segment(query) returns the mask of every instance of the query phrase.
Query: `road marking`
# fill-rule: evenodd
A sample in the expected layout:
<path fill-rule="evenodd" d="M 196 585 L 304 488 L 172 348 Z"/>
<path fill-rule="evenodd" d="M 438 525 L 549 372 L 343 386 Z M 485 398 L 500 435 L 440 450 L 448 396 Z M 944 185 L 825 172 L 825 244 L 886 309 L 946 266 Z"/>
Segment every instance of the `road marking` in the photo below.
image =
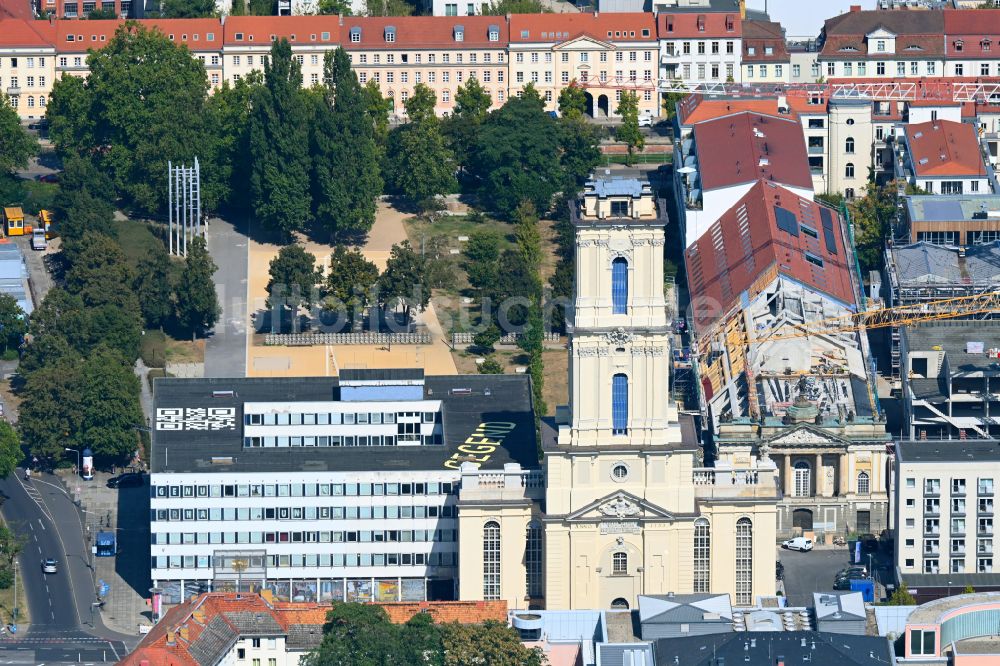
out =
<path fill-rule="evenodd" d="M 39 517 L 38 521 L 43 531 L 46 531 L 44 524 L 40 518 Z"/>
<path fill-rule="evenodd" d="M 29 528 L 32 532 L 33 530 L 33 523 L 29 523 Z"/>

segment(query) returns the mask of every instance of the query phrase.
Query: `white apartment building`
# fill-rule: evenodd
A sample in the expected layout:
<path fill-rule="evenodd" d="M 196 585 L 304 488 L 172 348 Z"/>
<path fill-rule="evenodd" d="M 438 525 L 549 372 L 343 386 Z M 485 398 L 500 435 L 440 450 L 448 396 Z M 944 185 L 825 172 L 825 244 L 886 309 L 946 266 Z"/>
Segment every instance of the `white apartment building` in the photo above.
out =
<path fill-rule="evenodd" d="M 894 521 L 896 526 L 895 563 L 899 577 L 911 589 L 918 588 L 927 595 L 933 587 L 943 595 L 960 592 L 968 584 L 979 590 L 997 589 L 1000 584 L 1000 574 L 994 560 L 994 530 L 996 491 L 1000 484 L 1000 446 L 996 440 L 904 441 L 897 444 L 894 480 Z"/>
<path fill-rule="evenodd" d="M 743 22 L 739 13 L 685 13 L 662 13 L 657 16 L 660 54 L 660 81 L 662 86 L 678 82 L 687 84 L 741 82 L 742 28 Z"/>
<path fill-rule="evenodd" d="M 339 378 L 158 380 L 154 388 L 155 412 L 151 465 L 151 577 L 168 605 L 204 591 L 269 589 L 277 600 L 413 601 L 456 598 L 457 499 L 460 464 L 472 462 L 484 470 L 538 467 L 528 381 L 523 377 L 493 375 L 425 378 L 420 370 L 342 370 Z"/>

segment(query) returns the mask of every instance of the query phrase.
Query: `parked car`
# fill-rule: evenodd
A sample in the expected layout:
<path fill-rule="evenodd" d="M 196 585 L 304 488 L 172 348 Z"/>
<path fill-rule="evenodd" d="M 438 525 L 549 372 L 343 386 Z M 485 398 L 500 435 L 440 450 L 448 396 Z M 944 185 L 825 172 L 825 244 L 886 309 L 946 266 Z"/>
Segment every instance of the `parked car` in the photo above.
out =
<path fill-rule="evenodd" d="M 32 233 L 31 244 L 32 249 L 38 251 L 44 250 L 47 248 L 48 244 L 45 230 L 41 228 L 34 228 Z"/>
<path fill-rule="evenodd" d="M 126 473 L 109 479 L 107 483 L 107 487 L 117 489 L 131 487 L 142 487 L 145 483 L 145 475 L 141 473 Z"/>
<path fill-rule="evenodd" d="M 837 578 L 846 577 L 856 573 L 866 577 L 868 574 L 867 567 L 860 565 L 858 566 L 854 566 L 846 567 L 838 571 L 836 575 Z"/>
<path fill-rule="evenodd" d="M 813 540 L 803 537 L 798 537 L 785 541 L 781 544 L 784 549 L 795 550 L 802 552 L 807 552 L 813 550 Z"/>
<path fill-rule="evenodd" d="M 653 123 L 653 116 L 652 112 L 648 111 L 642 111 L 638 116 L 638 123 L 639 127 L 651 127 Z"/>
<path fill-rule="evenodd" d="M 839 578 L 834 581 L 833 588 L 835 590 L 840 591 L 851 590 L 851 580 L 862 580 L 866 577 L 858 577 L 856 578 Z"/>
<path fill-rule="evenodd" d="M 58 568 L 56 560 L 52 558 L 43 559 L 41 564 L 43 573 L 46 574 L 53 574 L 57 573 Z"/>
<path fill-rule="evenodd" d="M 48 183 L 54 184 L 59 182 L 59 173 L 51 173 L 42 175 L 38 179 L 39 182 Z"/>

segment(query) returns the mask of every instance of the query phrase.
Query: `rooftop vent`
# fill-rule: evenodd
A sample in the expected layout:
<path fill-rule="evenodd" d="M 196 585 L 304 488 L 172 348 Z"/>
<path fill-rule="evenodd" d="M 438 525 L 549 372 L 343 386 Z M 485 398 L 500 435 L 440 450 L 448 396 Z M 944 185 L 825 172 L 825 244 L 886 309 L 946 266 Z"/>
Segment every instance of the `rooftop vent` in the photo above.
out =
<path fill-rule="evenodd" d="M 236 396 L 235 391 L 231 390 L 217 390 L 212 392 L 212 398 L 231 398 Z"/>
<path fill-rule="evenodd" d="M 761 157 L 759 160 L 758 165 L 761 167 L 765 167 L 769 165 L 769 159 L 765 157 Z"/>
<path fill-rule="evenodd" d="M 210 460 L 212 465 L 231 465 L 235 463 L 235 458 L 232 456 L 212 456 Z"/>

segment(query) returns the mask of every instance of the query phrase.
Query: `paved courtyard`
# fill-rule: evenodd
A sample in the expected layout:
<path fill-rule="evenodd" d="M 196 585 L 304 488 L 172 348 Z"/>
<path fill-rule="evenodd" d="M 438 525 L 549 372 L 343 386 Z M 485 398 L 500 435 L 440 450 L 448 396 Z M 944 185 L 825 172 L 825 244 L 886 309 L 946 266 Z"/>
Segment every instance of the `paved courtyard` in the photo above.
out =
<path fill-rule="evenodd" d="M 374 345 L 336 345 L 300 347 L 266 346 L 254 343 L 252 326 L 247 329 L 246 376 L 336 376 L 342 368 L 421 368 L 431 375 L 457 374 L 457 369 L 432 306 L 418 315 L 418 321 L 431 333 L 433 342 L 427 345 L 395 345 L 391 348 Z M 396 210 L 386 202 L 379 202 L 376 221 L 361 252 L 368 259 L 384 270 L 392 246 L 407 238 L 403 222 L 407 214 Z M 250 240 L 248 256 L 248 292 L 250 312 L 256 312 L 261 320 L 266 309 L 269 262 L 278 254 L 280 246 Z M 317 263 L 326 268 L 333 250 L 332 246 L 310 242 L 303 247 L 317 258 Z"/>
<path fill-rule="evenodd" d="M 789 606 L 813 606 L 813 592 L 827 592 L 833 590 L 834 576 L 838 570 L 848 565 L 849 555 L 846 546 L 833 549 L 815 549 L 809 552 L 801 552 L 778 549 L 778 558 L 785 566 L 784 577 L 785 593 Z"/>

